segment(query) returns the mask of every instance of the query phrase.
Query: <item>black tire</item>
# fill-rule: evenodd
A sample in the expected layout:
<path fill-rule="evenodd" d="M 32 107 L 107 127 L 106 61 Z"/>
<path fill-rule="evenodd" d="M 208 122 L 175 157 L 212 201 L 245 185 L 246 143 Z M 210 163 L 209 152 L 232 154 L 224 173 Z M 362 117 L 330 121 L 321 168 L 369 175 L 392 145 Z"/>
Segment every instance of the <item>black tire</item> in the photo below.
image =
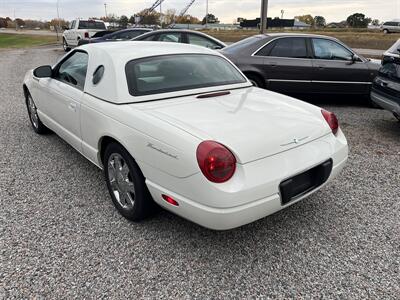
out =
<path fill-rule="evenodd" d="M 156 211 L 156 207 L 157 207 L 150 194 L 145 183 L 145 179 L 139 167 L 131 156 L 120 144 L 114 143 L 110 143 L 105 150 L 103 160 L 105 181 L 113 202 L 118 211 L 127 219 L 133 221 L 139 221 L 144 219 Z M 118 168 L 117 160 L 121 158 L 120 164 L 121 168 Z M 128 172 L 125 179 L 123 173 L 126 173 L 126 169 Z M 122 198 L 120 191 L 124 191 L 122 194 Z M 119 169 L 119 176 L 118 173 L 117 169 Z"/>
<path fill-rule="evenodd" d="M 370 95 L 368 95 L 365 97 L 367 101 L 367 105 L 371 108 L 376 109 L 383 109 L 371 99 Z"/>
<path fill-rule="evenodd" d="M 254 86 L 261 88 L 265 88 L 265 85 L 262 78 L 259 76 L 255 74 L 245 74 L 246 76 L 253 85 Z"/>
<path fill-rule="evenodd" d="M 66 42 L 65 38 L 63 38 L 63 48 L 65 52 L 69 52 L 71 49 L 68 45 L 67 40 Z"/>
<path fill-rule="evenodd" d="M 50 130 L 42 123 L 37 113 L 37 109 L 33 99 L 29 92 L 27 92 L 26 95 L 26 102 L 28 113 L 29 119 L 33 129 L 37 134 L 44 134 L 49 133 Z"/>

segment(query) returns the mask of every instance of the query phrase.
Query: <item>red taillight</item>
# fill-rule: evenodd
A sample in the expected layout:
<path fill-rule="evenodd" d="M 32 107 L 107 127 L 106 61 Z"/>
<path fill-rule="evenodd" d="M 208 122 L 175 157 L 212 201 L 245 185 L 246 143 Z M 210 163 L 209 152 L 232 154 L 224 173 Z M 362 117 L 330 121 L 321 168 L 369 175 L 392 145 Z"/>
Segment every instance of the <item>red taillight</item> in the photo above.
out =
<path fill-rule="evenodd" d="M 198 146 L 197 151 L 197 160 L 200 168 L 202 172 L 207 179 L 212 182 L 218 183 L 222 183 L 227 181 L 234 175 L 236 167 L 236 159 L 234 155 L 224 146 L 216 142 L 212 141 L 204 141 Z"/>
<path fill-rule="evenodd" d="M 84 35 L 85 38 L 89 38 L 89 33 L 87 32 L 85 32 Z"/>
<path fill-rule="evenodd" d="M 164 194 L 163 193 L 162 197 L 165 201 L 172 205 L 177 206 L 179 206 L 178 202 L 171 197 Z"/>
<path fill-rule="evenodd" d="M 331 112 L 325 110 L 321 110 L 323 116 L 330 127 L 333 133 L 334 134 L 336 135 L 338 131 L 339 127 L 338 119 L 337 118 L 335 114 Z"/>

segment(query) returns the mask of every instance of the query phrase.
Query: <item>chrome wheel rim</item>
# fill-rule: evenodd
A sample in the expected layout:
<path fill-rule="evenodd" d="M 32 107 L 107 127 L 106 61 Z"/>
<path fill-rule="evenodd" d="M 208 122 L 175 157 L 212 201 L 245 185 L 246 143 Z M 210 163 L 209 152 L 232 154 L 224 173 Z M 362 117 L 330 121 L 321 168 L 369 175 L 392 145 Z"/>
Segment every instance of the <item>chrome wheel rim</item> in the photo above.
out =
<path fill-rule="evenodd" d="M 39 120 L 38 114 L 37 113 L 37 109 L 33 100 L 31 96 L 28 96 L 28 106 L 30 118 L 32 123 L 35 128 L 38 128 Z"/>
<path fill-rule="evenodd" d="M 128 165 L 121 155 L 117 153 L 112 153 L 109 157 L 107 165 L 108 171 L 108 178 L 112 193 L 117 201 L 121 207 L 125 209 L 129 209 L 133 208 L 135 200 L 135 189 L 130 170 Z"/>

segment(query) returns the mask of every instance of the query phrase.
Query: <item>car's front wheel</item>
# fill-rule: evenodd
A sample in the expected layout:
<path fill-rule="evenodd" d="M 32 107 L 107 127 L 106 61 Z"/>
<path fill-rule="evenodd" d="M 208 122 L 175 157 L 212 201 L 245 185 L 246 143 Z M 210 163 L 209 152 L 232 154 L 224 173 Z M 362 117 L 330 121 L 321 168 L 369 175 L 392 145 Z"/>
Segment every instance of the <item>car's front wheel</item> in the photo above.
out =
<path fill-rule="evenodd" d="M 71 51 L 69 50 L 72 48 L 69 47 L 67 42 L 65 38 L 63 38 L 63 48 L 65 52 Z"/>
<path fill-rule="evenodd" d="M 263 80 L 260 76 L 252 74 L 245 74 L 248 79 L 253 85 L 253 86 L 261 88 L 265 88 L 265 83 L 264 85 Z"/>
<path fill-rule="evenodd" d="M 385 34 L 389 34 L 389 30 L 388 29 L 384 29 L 383 32 Z"/>
<path fill-rule="evenodd" d="M 105 178 L 110 195 L 114 204 L 120 213 L 126 218 L 133 221 L 138 221 L 143 219 L 150 215 L 155 210 L 156 206 L 149 192 L 145 183 L 145 179 L 139 167 L 129 153 L 120 145 L 116 143 L 111 143 L 106 147 L 103 158 Z"/>
<path fill-rule="evenodd" d="M 48 132 L 49 131 L 47 127 L 42 123 L 38 115 L 37 108 L 35 103 L 31 95 L 28 93 L 26 96 L 26 101 L 28 112 L 29 118 L 34 131 L 39 134 L 44 134 Z"/>

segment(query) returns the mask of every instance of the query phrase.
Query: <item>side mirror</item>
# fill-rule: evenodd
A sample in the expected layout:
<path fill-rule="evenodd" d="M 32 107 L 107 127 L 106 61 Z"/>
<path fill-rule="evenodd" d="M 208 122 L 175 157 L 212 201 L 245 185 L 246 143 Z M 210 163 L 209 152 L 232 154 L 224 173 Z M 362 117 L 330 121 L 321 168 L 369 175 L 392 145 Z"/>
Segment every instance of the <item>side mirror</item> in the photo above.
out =
<path fill-rule="evenodd" d="M 52 77 L 53 71 L 51 67 L 52 66 L 46 65 L 45 66 L 41 66 L 35 69 L 34 69 L 33 73 L 35 77 L 40 78 L 47 78 Z"/>
<path fill-rule="evenodd" d="M 348 63 L 347 64 L 351 65 L 357 62 L 360 62 L 361 60 L 360 58 L 357 54 L 353 54 Z"/>
<path fill-rule="evenodd" d="M 62 26 L 62 29 L 64 30 L 68 30 L 71 29 L 67 26 Z"/>

